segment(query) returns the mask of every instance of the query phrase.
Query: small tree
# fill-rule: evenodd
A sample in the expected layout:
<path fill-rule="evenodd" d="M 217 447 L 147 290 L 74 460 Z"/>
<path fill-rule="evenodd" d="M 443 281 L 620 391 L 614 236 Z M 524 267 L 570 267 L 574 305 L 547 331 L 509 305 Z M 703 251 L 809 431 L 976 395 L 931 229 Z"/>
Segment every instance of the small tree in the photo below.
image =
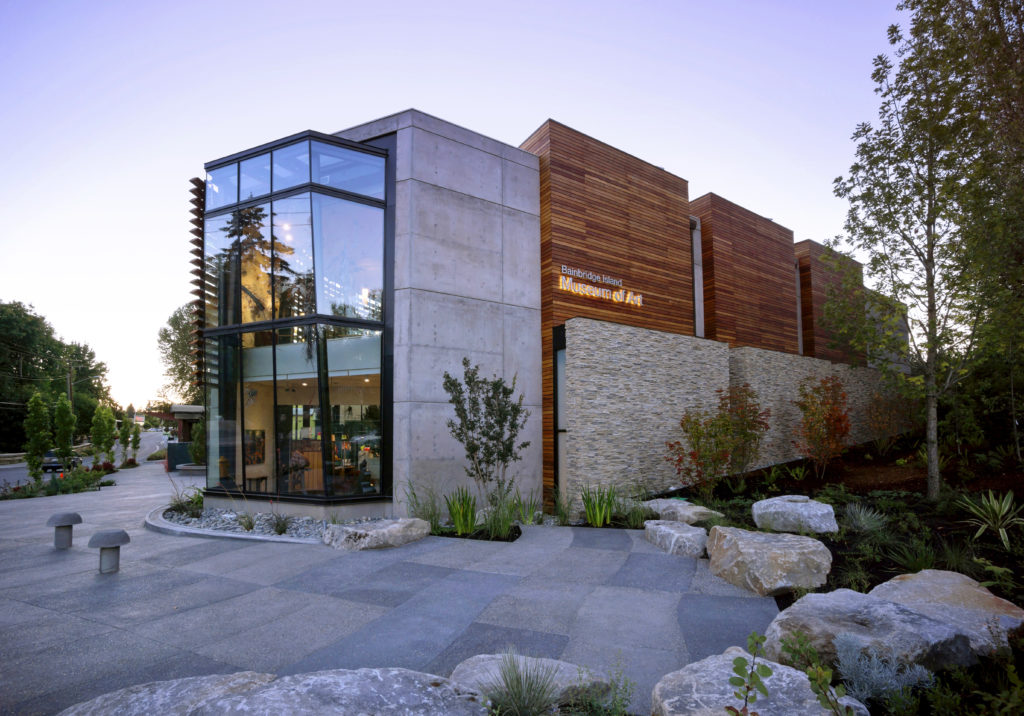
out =
<path fill-rule="evenodd" d="M 733 445 L 730 466 L 733 473 L 742 473 L 747 471 L 756 460 L 764 433 L 769 429 L 770 409 L 761 410 L 756 393 L 748 383 L 738 386 L 731 386 L 728 391 L 719 390 L 719 413 L 727 413 Z"/>
<path fill-rule="evenodd" d="M 118 441 L 120 445 L 122 453 L 122 462 L 126 461 L 128 457 L 128 451 L 131 434 L 131 425 L 128 418 L 127 413 L 124 413 L 122 418 L 120 427 L 118 431 Z"/>
<path fill-rule="evenodd" d="M 131 460 L 136 461 L 141 439 L 141 430 L 139 425 L 137 422 L 133 422 L 131 430 L 131 439 L 130 444 L 132 452 Z"/>
<path fill-rule="evenodd" d="M 113 448 L 115 437 L 115 423 L 112 411 L 108 406 L 99 405 L 94 412 L 91 427 L 91 441 L 93 446 L 95 459 L 113 463 Z"/>
<path fill-rule="evenodd" d="M 511 492 L 513 481 L 506 476 L 510 464 L 521 459 L 521 451 L 530 445 L 529 441 L 516 442 L 530 414 L 523 406 L 523 396 L 514 397 L 516 382 L 515 375 L 510 385 L 496 375 L 493 379 L 480 378 L 478 366 L 471 366 L 468 358 L 463 358 L 464 377 L 462 382 L 445 371 L 443 385 L 455 410 L 456 418 L 447 420 L 446 424 L 452 436 L 463 445 L 468 463 L 466 474 L 473 479 L 494 507 L 501 505 Z"/>
<path fill-rule="evenodd" d="M 30 398 L 28 404 L 28 413 L 24 422 L 24 428 L 27 441 L 25 445 L 26 459 L 29 475 L 35 480 L 40 480 L 42 476 L 42 462 L 46 452 L 52 447 L 52 441 L 49 416 L 47 407 L 42 395 L 37 391 Z"/>
<path fill-rule="evenodd" d="M 838 376 L 831 375 L 816 381 L 809 379 L 802 382 L 799 389 L 800 399 L 793 402 L 801 411 L 802 417 L 794 444 L 800 452 L 813 461 L 817 478 L 822 479 L 829 462 L 842 454 L 845 449 L 844 442 L 851 429 L 846 393 Z"/>
<path fill-rule="evenodd" d="M 206 442 L 204 420 L 199 420 L 193 424 L 191 431 L 192 438 L 189 447 L 189 452 L 192 462 L 196 464 L 206 464 Z"/>
<path fill-rule="evenodd" d="M 55 435 L 55 451 L 57 456 L 61 461 L 65 473 L 69 472 L 71 459 L 73 455 L 73 439 L 76 422 L 76 417 L 67 393 L 62 393 L 57 400 L 54 413 Z"/>

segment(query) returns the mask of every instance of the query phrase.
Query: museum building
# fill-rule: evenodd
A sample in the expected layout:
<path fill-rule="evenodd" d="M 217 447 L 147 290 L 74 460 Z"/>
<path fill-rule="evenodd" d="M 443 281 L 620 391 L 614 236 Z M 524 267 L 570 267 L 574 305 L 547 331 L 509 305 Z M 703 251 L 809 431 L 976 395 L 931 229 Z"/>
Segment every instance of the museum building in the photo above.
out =
<path fill-rule="evenodd" d="M 516 148 L 413 109 L 333 134 L 306 131 L 207 163 L 205 180 L 193 180 L 196 379 L 205 389 L 208 505 L 270 498 L 285 511 L 346 516 L 404 514 L 409 484 L 446 492 L 467 481 L 463 452 L 445 427 L 453 413 L 441 383 L 445 370 L 458 376 L 465 356 L 485 374 L 514 379 L 530 413 L 525 432 L 530 444 L 513 468 L 521 492 L 574 494 L 580 484 L 636 484 L 662 490 L 678 480 L 664 455 L 686 408 L 717 405 L 717 390 L 749 382 L 773 416 L 758 464 L 791 461 L 796 388 L 803 378 L 839 374 L 850 395 L 856 441 L 870 439 L 863 416 L 878 379 L 873 370 L 851 366 L 820 325 L 825 297 L 840 278 L 820 243 L 793 241 L 792 231 L 712 193 L 690 200 L 686 180 L 554 121 L 548 120 Z"/>

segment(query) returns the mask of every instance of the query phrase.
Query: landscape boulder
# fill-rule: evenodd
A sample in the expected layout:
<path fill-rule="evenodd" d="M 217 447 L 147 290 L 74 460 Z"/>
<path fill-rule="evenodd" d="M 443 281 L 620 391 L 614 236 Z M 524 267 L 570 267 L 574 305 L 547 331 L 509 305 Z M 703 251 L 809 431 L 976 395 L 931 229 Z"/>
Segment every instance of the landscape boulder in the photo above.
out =
<path fill-rule="evenodd" d="M 395 547 L 421 539 L 430 533 L 430 524 L 419 518 L 402 518 L 400 519 L 380 520 L 352 525 L 327 525 L 322 538 L 324 543 L 337 549 L 352 551 Z"/>
<path fill-rule="evenodd" d="M 781 641 L 803 631 L 826 665 L 836 660 L 834 641 L 839 634 L 848 634 L 860 644 L 862 651 L 872 649 L 881 654 L 890 654 L 896 661 L 907 664 L 918 664 L 932 671 L 961 666 L 968 666 L 977 662 L 966 633 L 917 611 L 891 601 L 847 589 L 841 589 L 828 593 L 806 595 L 778 614 L 766 630 L 765 652 L 768 658 L 785 662 Z"/>
<path fill-rule="evenodd" d="M 733 676 L 733 659 L 742 656 L 750 663 L 751 655 L 739 647 L 733 646 L 721 653 L 690 664 L 661 678 L 652 691 L 652 716 L 722 716 L 726 706 L 742 707 L 742 702 L 734 697 L 735 687 L 730 685 L 729 678 Z M 771 675 L 763 679 L 768 696 L 758 693 L 756 702 L 750 705 L 750 710 L 764 716 L 822 716 L 832 713 L 819 705 L 805 674 L 794 668 L 759 658 L 758 663 L 766 663 L 772 671 Z M 862 704 L 851 697 L 844 697 L 840 703 L 850 706 L 857 716 L 868 716 L 868 711 Z"/>
<path fill-rule="evenodd" d="M 752 504 L 752 515 L 757 528 L 768 529 L 778 532 L 795 532 L 834 533 L 839 532 L 832 505 L 812 500 L 802 495 L 784 495 L 761 500 Z"/>
<path fill-rule="evenodd" d="M 643 505 L 658 514 L 660 520 L 674 521 L 689 524 L 693 524 L 712 517 L 723 517 L 722 513 L 679 499 L 669 498 L 661 498 L 644 501 Z"/>
<path fill-rule="evenodd" d="M 600 672 L 593 672 L 568 662 L 552 659 L 515 655 L 522 671 L 530 670 L 534 672 L 541 669 L 551 670 L 557 694 L 557 704 L 564 705 L 590 698 L 600 700 L 608 697 L 611 692 L 611 682 L 608 676 Z M 463 687 L 485 694 L 489 687 L 499 681 L 500 667 L 505 654 L 480 654 L 472 657 L 460 663 L 453 671 L 450 677 L 451 681 Z"/>
<path fill-rule="evenodd" d="M 707 540 L 707 531 L 703 528 L 697 527 L 681 522 L 666 520 L 649 520 L 644 523 L 645 535 L 646 540 L 668 553 L 692 557 L 702 557 L 705 551 Z"/>
<path fill-rule="evenodd" d="M 775 595 L 799 588 L 814 588 L 825 584 L 831 565 L 831 554 L 826 546 L 816 539 L 804 536 L 758 532 L 729 527 L 713 526 L 710 531 L 706 548 L 711 573 L 735 585 L 755 592 L 761 596 Z"/>
<path fill-rule="evenodd" d="M 276 678 L 271 674 L 244 672 L 223 676 L 195 677 L 129 687 L 74 706 L 62 712 L 62 716 L 97 716 L 116 713 L 120 716 L 159 714 L 166 716 L 221 716 L 225 714 L 245 714 L 249 716 L 277 716 L 281 714 L 386 714 L 398 716 L 430 716 L 437 714 L 456 716 L 485 716 L 488 711 L 480 694 L 441 677 L 399 668 L 368 668 L 356 670 L 331 670 Z"/>
<path fill-rule="evenodd" d="M 989 655 L 998 649 L 1008 647 L 1008 636 L 1024 631 L 1024 610 L 1010 602 L 994 595 L 986 588 L 971 578 L 955 572 L 939 570 L 923 570 L 917 573 L 901 575 L 877 586 L 869 592 L 870 595 L 903 605 L 966 633 L 972 649 L 979 656 Z"/>

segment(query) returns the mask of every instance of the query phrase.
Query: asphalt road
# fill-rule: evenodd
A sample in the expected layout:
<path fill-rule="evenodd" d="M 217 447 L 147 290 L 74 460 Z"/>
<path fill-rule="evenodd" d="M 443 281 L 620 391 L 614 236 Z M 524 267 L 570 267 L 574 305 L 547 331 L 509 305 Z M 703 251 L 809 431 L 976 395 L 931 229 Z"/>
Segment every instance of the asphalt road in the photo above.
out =
<path fill-rule="evenodd" d="M 12 487 L 17 485 L 25 484 L 29 481 L 28 470 L 25 462 L 8 465 L 0 465 L 0 485 L 6 483 Z M 140 446 L 137 459 L 141 464 L 146 457 L 158 449 L 166 447 L 166 438 L 162 432 L 155 432 L 143 431 L 141 435 Z M 115 443 L 115 454 L 119 463 L 124 459 L 121 448 Z M 86 457 L 82 460 L 84 465 L 91 466 L 92 462 L 92 457 Z"/>

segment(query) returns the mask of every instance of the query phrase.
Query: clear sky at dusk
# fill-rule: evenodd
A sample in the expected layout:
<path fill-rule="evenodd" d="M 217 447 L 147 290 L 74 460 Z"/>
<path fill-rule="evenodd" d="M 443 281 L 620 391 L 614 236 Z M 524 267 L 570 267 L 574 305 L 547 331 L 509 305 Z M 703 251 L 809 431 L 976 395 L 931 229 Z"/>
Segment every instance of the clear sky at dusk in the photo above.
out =
<path fill-rule="evenodd" d="M 164 382 L 155 334 L 175 308 L 190 300 L 188 179 L 201 174 L 204 162 L 305 129 L 331 132 L 412 107 L 516 146 L 550 117 L 689 180 L 691 198 L 712 190 L 793 230 L 797 239 L 825 239 L 841 232 L 846 204 L 832 196 L 832 179 L 848 170 L 855 148 L 849 138 L 857 122 L 873 120 L 878 104 L 870 78 L 872 57 L 887 50 L 886 27 L 899 19 L 893 2 L 752 1 L 748 2 L 558 2 L 280 2 L 80 2 L 0 0 L 0 201 L 5 229 L 0 239 L 0 300 L 32 303 L 65 341 L 88 342 L 108 367 L 113 396 L 121 404 L 145 405 Z"/>

